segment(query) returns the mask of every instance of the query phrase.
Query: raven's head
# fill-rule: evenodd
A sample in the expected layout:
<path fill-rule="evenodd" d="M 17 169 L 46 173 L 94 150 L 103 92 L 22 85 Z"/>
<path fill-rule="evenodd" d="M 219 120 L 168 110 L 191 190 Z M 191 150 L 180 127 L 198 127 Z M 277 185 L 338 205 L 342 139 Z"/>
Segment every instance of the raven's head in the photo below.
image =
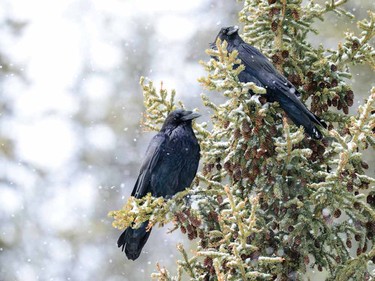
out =
<path fill-rule="evenodd" d="M 222 42 L 227 40 L 228 44 L 232 42 L 236 39 L 239 38 L 238 32 L 239 28 L 238 26 L 229 26 L 231 27 L 226 27 L 222 28 L 215 39 L 216 40 L 212 43 L 210 43 L 210 47 L 213 49 L 216 49 L 216 42 L 219 37 Z"/>
<path fill-rule="evenodd" d="M 171 112 L 166 119 L 163 125 L 163 128 L 168 127 L 170 126 L 175 127 L 184 123 L 191 123 L 192 120 L 201 116 L 201 115 L 195 112 L 189 111 L 187 111 L 183 109 L 178 109 Z"/>

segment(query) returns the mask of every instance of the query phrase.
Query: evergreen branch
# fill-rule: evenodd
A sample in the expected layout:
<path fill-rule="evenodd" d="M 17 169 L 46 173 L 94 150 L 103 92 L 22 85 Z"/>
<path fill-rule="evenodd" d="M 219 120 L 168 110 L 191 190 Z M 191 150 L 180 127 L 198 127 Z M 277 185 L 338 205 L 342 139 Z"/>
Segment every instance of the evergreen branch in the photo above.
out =
<path fill-rule="evenodd" d="M 287 122 L 287 120 L 284 116 L 283 120 L 284 130 L 286 138 L 286 144 L 287 144 L 286 148 L 287 148 L 286 154 L 287 156 L 285 161 L 287 165 L 288 164 L 290 163 L 292 148 L 291 138 L 290 135 L 289 126 Z"/>
<path fill-rule="evenodd" d="M 283 34 L 284 34 L 283 30 L 283 26 L 286 12 L 287 0 L 281 0 L 282 7 L 281 10 L 281 15 L 278 19 L 278 23 L 277 28 L 275 40 L 276 49 L 279 50 L 283 50 Z M 283 73 L 283 70 L 282 65 L 278 64 L 276 66 L 280 73 Z"/>
<path fill-rule="evenodd" d="M 248 227 L 250 230 L 251 232 L 254 228 L 255 230 L 256 218 L 256 213 L 259 207 L 259 198 L 257 197 L 253 197 L 251 201 L 251 211 L 250 216 L 248 220 Z"/>
<path fill-rule="evenodd" d="M 241 274 L 242 280 L 248 280 L 247 277 L 246 273 L 246 269 L 237 249 L 237 247 L 234 247 L 233 250 L 234 253 L 236 258 L 236 264 L 239 269 Z"/>
<path fill-rule="evenodd" d="M 183 266 L 187 268 L 188 274 L 189 272 L 190 277 L 195 279 L 196 277 L 193 268 L 191 264 L 191 261 L 189 261 L 186 251 L 184 249 L 182 244 L 180 242 L 177 246 L 177 249 L 181 252 L 182 256 L 183 254 L 184 262 Z"/>
<path fill-rule="evenodd" d="M 113 223 L 113 227 L 120 229 L 125 229 L 128 227 L 137 228 L 144 222 L 149 220 L 149 228 L 153 226 L 158 221 L 160 226 L 173 220 L 173 211 L 175 211 L 177 205 L 182 202 L 184 197 L 192 192 L 191 190 L 187 189 L 186 190 L 178 193 L 171 199 L 166 201 L 163 197 L 153 198 L 149 192 L 145 197 L 139 198 L 130 197 L 121 210 L 111 211 L 108 215 L 114 219 Z"/>
<path fill-rule="evenodd" d="M 198 173 L 196 176 L 197 178 L 203 182 L 204 182 L 211 186 L 218 188 L 222 190 L 224 190 L 224 185 L 219 182 L 210 180 L 203 176 L 202 174 Z"/>
<path fill-rule="evenodd" d="M 242 247 L 245 247 L 246 243 L 246 238 L 247 236 L 244 229 L 243 223 L 239 215 L 238 210 L 238 209 L 235 203 L 232 195 L 228 186 L 227 186 L 224 188 L 229 200 L 230 205 L 232 210 L 232 214 L 235 219 L 240 232 L 241 242 Z"/>
<path fill-rule="evenodd" d="M 153 82 L 141 76 L 140 81 L 140 85 L 141 85 L 144 97 L 144 105 L 146 109 L 146 112 L 143 117 L 142 124 L 146 129 L 159 131 L 163 123 L 169 112 L 173 111 L 176 107 L 174 100 L 176 92 L 172 90 L 169 96 L 167 90 L 163 89 L 163 83 L 161 82 L 160 90 L 156 92 L 156 89 L 153 84 Z"/>
<path fill-rule="evenodd" d="M 214 268 L 216 273 L 217 279 L 219 281 L 225 281 L 224 275 L 225 274 L 221 273 L 221 268 L 220 261 L 216 258 L 214 258 L 213 261 Z"/>
<path fill-rule="evenodd" d="M 157 267 L 158 273 L 153 273 L 151 274 L 151 278 L 160 280 L 161 281 L 173 281 L 169 273 L 165 268 L 161 268 L 158 262 L 156 266 Z"/>
<path fill-rule="evenodd" d="M 352 275 L 356 275 L 360 278 L 364 277 L 360 275 L 359 276 L 355 273 L 362 272 L 357 269 L 366 267 L 367 261 L 368 261 L 374 257 L 375 257 L 375 247 L 373 247 L 370 252 L 361 254 L 357 258 L 351 259 L 345 263 L 345 265 L 340 268 L 337 273 L 336 276 L 335 280 L 340 281 L 345 281 L 352 277 L 355 277 Z"/>
<path fill-rule="evenodd" d="M 327 12 L 335 10 L 340 6 L 348 2 L 348 0 L 340 0 L 334 1 L 336 0 L 331 0 L 330 4 L 328 1 L 326 3 L 325 12 Z"/>

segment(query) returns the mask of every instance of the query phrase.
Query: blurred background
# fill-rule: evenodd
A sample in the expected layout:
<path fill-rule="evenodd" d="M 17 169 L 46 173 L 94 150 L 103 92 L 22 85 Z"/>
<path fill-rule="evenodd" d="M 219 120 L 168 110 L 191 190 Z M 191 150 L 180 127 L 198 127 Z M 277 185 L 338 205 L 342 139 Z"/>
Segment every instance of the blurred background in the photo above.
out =
<path fill-rule="evenodd" d="M 209 111 L 201 106 L 200 94 L 203 90 L 196 80 L 205 73 L 197 61 L 209 59 L 204 51 L 214 39 L 220 27 L 237 24 L 237 14 L 243 3 L 225 0 L 203 0 L 181 1 L 168 0 L 148 1 L 115 0 L 101 1 L 79 0 L 52 1 L 46 0 L 0 0 L 0 247 L 0 281 L 20 280 L 24 281 L 43 280 L 149 280 L 157 262 L 173 270 L 179 257 L 175 245 L 181 241 L 187 248 L 191 242 L 177 232 L 167 235 L 168 227 L 154 229 L 143 253 L 136 262 L 128 261 L 115 244 L 121 232 L 111 227 L 111 219 L 106 215 L 109 211 L 121 208 L 131 192 L 147 145 L 154 132 L 142 132 L 139 125 L 143 108 L 139 78 L 144 75 L 154 81 L 156 86 L 162 81 L 165 89 L 177 89 L 177 98 L 183 101 L 187 108 L 199 107 L 204 119 L 208 117 Z M 336 47 L 347 28 L 356 29 L 353 21 L 332 14 L 325 22 L 316 22 L 316 28 L 322 31 L 319 36 L 310 36 L 315 47 L 322 42 L 325 47 Z M 361 103 L 375 83 L 375 73 L 368 67 L 353 67 L 356 101 Z M 368 9 L 374 10 L 375 4 L 370 0 L 350 3 L 346 7 L 360 19 L 364 18 Z M 373 174 L 374 154 L 367 156 Z M 350 112 L 355 113 L 357 102 Z"/>

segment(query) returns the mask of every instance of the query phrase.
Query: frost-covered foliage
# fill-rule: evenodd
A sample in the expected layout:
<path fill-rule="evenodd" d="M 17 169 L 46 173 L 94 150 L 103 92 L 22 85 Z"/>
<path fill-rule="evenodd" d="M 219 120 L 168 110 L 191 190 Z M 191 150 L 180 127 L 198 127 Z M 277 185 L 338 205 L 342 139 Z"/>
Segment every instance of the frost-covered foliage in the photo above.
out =
<path fill-rule="evenodd" d="M 179 245 L 183 258 L 178 264 L 178 274 L 174 277 L 165 269 L 158 266 L 158 272 L 152 276 L 161 280 L 181 280 L 183 272 L 193 280 L 303 280 L 314 271 L 326 271 L 326 280 L 368 280 L 374 277 L 372 272 L 375 255 L 375 193 L 373 189 L 374 179 L 364 173 L 368 166 L 362 159 L 363 151 L 374 148 L 375 108 L 375 88 L 371 89 L 369 97 L 354 116 L 347 116 L 349 107 L 353 105 L 354 94 L 348 82 L 350 64 L 366 63 L 374 68 L 375 52 L 370 43 L 375 34 L 375 15 L 369 12 L 369 18 L 358 23 L 360 34 L 347 33 L 344 42 L 335 50 L 315 49 L 307 41 L 308 32 L 320 32 L 310 27 L 314 20 L 321 19 L 330 11 L 346 16 L 353 17 L 339 6 L 347 1 L 328 1 L 324 8 L 310 1 L 305 6 L 298 0 L 244 1 L 244 7 L 240 14 L 240 21 L 244 23 L 244 40 L 262 49 L 303 95 L 303 100 L 311 99 L 310 109 L 330 124 L 322 141 L 310 140 L 301 129 L 289 124 L 277 104 L 264 105 L 264 90 L 251 83 L 240 83 L 237 76 L 243 67 L 235 67 L 239 62 L 235 53 L 226 53 L 226 42 L 216 42 L 218 50 L 207 50 L 208 55 L 218 57 L 202 63 L 208 74 L 199 80 L 207 90 L 222 93 L 227 100 L 221 104 L 213 103 L 208 95 L 202 95 L 203 104 L 210 109 L 212 125 L 209 130 L 207 124 L 196 124 L 195 129 L 202 149 L 201 170 L 191 188 L 168 201 L 160 198 L 129 199 L 123 210 L 111 212 L 115 219 L 114 226 L 122 228 L 148 220 L 153 224 L 174 221 L 176 228 L 187 234 L 189 239 L 197 239 L 197 249 L 190 255 Z M 161 116 L 174 107 L 173 95 L 170 101 L 162 90 L 158 93 L 150 82 L 145 85 L 142 79 L 147 114 L 144 122 L 149 129 L 161 122 L 163 118 L 155 119 L 148 117 Z M 260 103 L 249 95 L 249 89 L 258 94 Z"/>

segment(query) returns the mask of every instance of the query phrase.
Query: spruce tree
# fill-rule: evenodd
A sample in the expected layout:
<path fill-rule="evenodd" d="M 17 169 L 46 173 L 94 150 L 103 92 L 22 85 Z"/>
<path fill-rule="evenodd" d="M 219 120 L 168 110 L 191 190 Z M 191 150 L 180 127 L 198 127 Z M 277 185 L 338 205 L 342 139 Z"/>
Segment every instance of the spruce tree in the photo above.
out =
<path fill-rule="evenodd" d="M 375 88 L 371 89 L 367 100 L 359 106 L 357 115 L 349 116 L 348 109 L 353 105 L 354 93 L 351 87 L 349 66 L 353 64 L 367 64 L 375 70 L 375 50 L 370 44 L 375 35 L 375 13 L 369 12 L 367 19 L 358 22 L 359 34 L 347 32 L 344 41 L 335 49 L 314 48 L 308 40 L 309 33 L 319 33 L 311 26 L 315 21 L 324 19 L 331 12 L 347 17 L 354 17 L 342 8 L 345 0 L 328 1 L 324 8 L 310 0 L 304 5 L 301 0 L 246 0 L 238 18 L 243 25 L 242 39 L 260 49 L 302 93 L 302 101 L 309 105 L 309 109 L 330 124 L 322 141 L 312 140 L 299 128 L 289 122 L 277 103 L 265 104 L 263 96 L 266 90 L 251 83 L 239 83 L 238 74 L 243 70 L 236 52 L 227 53 L 226 42 L 216 42 L 217 50 L 207 50 L 207 54 L 216 58 L 202 63 L 208 74 L 198 80 L 210 94 L 202 94 L 202 102 L 210 111 L 211 124 L 195 124 L 195 130 L 202 150 L 201 167 L 192 186 L 169 200 L 147 196 L 141 199 L 130 198 L 122 210 L 110 212 L 116 228 L 136 227 L 146 220 L 161 225 L 173 221 L 176 230 L 180 229 L 189 239 L 197 241 L 197 247 L 191 254 L 180 245 L 176 245 L 183 257 L 178 263 L 177 276 L 171 276 L 168 270 L 158 265 L 158 270 L 152 277 L 162 280 L 180 280 L 185 273 L 191 280 L 305 280 L 315 272 L 324 271 L 327 280 L 370 280 L 374 278 L 375 246 L 375 194 L 373 187 L 375 179 L 367 175 L 368 164 L 363 161 L 363 153 L 374 148 L 375 108 Z M 184 106 L 181 102 L 176 103 L 174 90 L 170 93 L 161 86 L 159 91 L 150 80 L 141 78 L 146 110 L 143 122 L 145 129 L 158 130 L 169 111 Z M 225 96 L 225 102 L 217 104 L 209 97 L 216 94 Z M 260 96 L 254 99 L 249 94 L 249 89 Z"/>

